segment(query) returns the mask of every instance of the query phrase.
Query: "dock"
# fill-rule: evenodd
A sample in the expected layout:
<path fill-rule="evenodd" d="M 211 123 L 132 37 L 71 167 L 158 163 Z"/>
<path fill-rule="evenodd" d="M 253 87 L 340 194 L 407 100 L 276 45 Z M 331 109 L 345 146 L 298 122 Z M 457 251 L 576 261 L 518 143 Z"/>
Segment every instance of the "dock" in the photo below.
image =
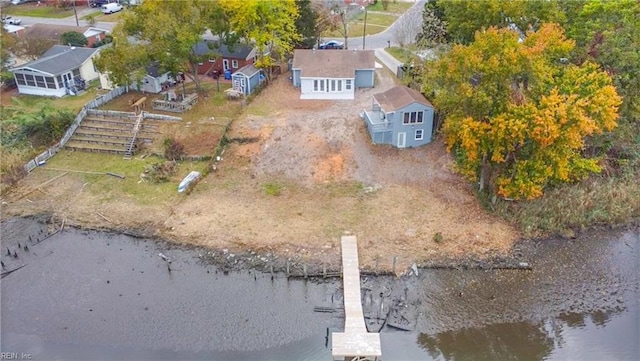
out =
<path fill-rule="evenodd" d="M 343 332 L 336 332 L 332 333 L 332 357 L 334 361 L 365 361 L 381 361 L 381 345 L 379 333 L 368 333 L 365 323 L 361 298 L 361 292 L 357 240 L 355 236 L 344 236 L 341 238 L 343 271 L 344 293 L 345 327 Z"/>

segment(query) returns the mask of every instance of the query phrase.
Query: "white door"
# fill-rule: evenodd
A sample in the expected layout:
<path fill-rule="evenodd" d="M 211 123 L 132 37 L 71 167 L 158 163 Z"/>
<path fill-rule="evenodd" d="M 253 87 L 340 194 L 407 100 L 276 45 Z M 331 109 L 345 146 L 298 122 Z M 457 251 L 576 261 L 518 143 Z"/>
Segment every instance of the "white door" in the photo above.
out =
<path fill-rule="evenodd" d="M 406 133 L 404 132 L 402 132 L 397 134 L 398 137 L 397 142 L 397 147 L 400 148 L 404 148 L 406 145 Z"/>
<path fill-rule="evenodd" d="M 229 60 L 227 59 L 223 59 L 223 70 L 225 70 L 225 71 L 229 69 Z"/>

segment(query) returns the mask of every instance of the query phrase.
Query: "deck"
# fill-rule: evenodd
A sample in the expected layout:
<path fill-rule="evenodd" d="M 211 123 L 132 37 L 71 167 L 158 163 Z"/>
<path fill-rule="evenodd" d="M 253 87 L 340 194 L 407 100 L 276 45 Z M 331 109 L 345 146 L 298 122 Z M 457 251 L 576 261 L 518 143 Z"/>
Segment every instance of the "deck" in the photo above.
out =
<path fill-rule="evenodd" d="M 368 333 L 366 328 L 361 300 L 360 277 L 357 244 L 357 240 L 355 236 L 343 236 L 341 240 L 342 246 L 343 277 L 344 287 L 345 331 L 332 333 L 332 356 L 334 361 L 341 360 L 370 360 L 375 361 L 380 360 L 381 354 L 380 334 L 376 333 Z"/>

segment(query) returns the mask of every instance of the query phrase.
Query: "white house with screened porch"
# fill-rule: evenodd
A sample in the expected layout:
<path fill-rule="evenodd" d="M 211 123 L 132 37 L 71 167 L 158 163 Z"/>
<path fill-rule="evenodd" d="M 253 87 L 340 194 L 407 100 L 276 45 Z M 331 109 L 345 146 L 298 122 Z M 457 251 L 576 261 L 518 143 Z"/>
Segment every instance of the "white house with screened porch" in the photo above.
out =
<path fill-rule="evenodd" d="M 93 57 L 99 52 L 98 48 L 75 47 L 60 45 L 54 45 L 38 59 L 23 65 L 10 69 L 13 73 L 20 94 L 61 97 L 67 95 L 75 95 L 86 88 L 88 82 L 98 78 L 99 74 L 92 61 Z"/>
<path fill-rule="evenodd" d="M 293 85 L 300 88 L 301 92 L 300 99 L 354 99 L 356 88 L 374 88 L 375 72 L 375 56 L 373 50 L 313 50 L 299 49 L 295 50 L 292 67 L 292 77 Z"/>

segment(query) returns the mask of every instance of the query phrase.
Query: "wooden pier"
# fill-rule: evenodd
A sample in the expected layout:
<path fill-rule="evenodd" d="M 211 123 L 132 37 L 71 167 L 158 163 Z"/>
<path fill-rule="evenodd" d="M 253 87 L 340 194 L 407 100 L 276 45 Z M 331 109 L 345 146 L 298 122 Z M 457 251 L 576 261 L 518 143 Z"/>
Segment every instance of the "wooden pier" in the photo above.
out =
<path fill-rule="evenodd" d="M 380 337 L 379 333 L 368 333 L 365 323 L 361 298 L 360 277 L 357 244 L 357 240 L 355 236 L 343 236 L 341 240 L 342 248 L 343 278 L 344 286 L 345 332 L 336 332 L 332 333 L 332 357 L 334 361 L 380 361 L 382 356 Z"/>

